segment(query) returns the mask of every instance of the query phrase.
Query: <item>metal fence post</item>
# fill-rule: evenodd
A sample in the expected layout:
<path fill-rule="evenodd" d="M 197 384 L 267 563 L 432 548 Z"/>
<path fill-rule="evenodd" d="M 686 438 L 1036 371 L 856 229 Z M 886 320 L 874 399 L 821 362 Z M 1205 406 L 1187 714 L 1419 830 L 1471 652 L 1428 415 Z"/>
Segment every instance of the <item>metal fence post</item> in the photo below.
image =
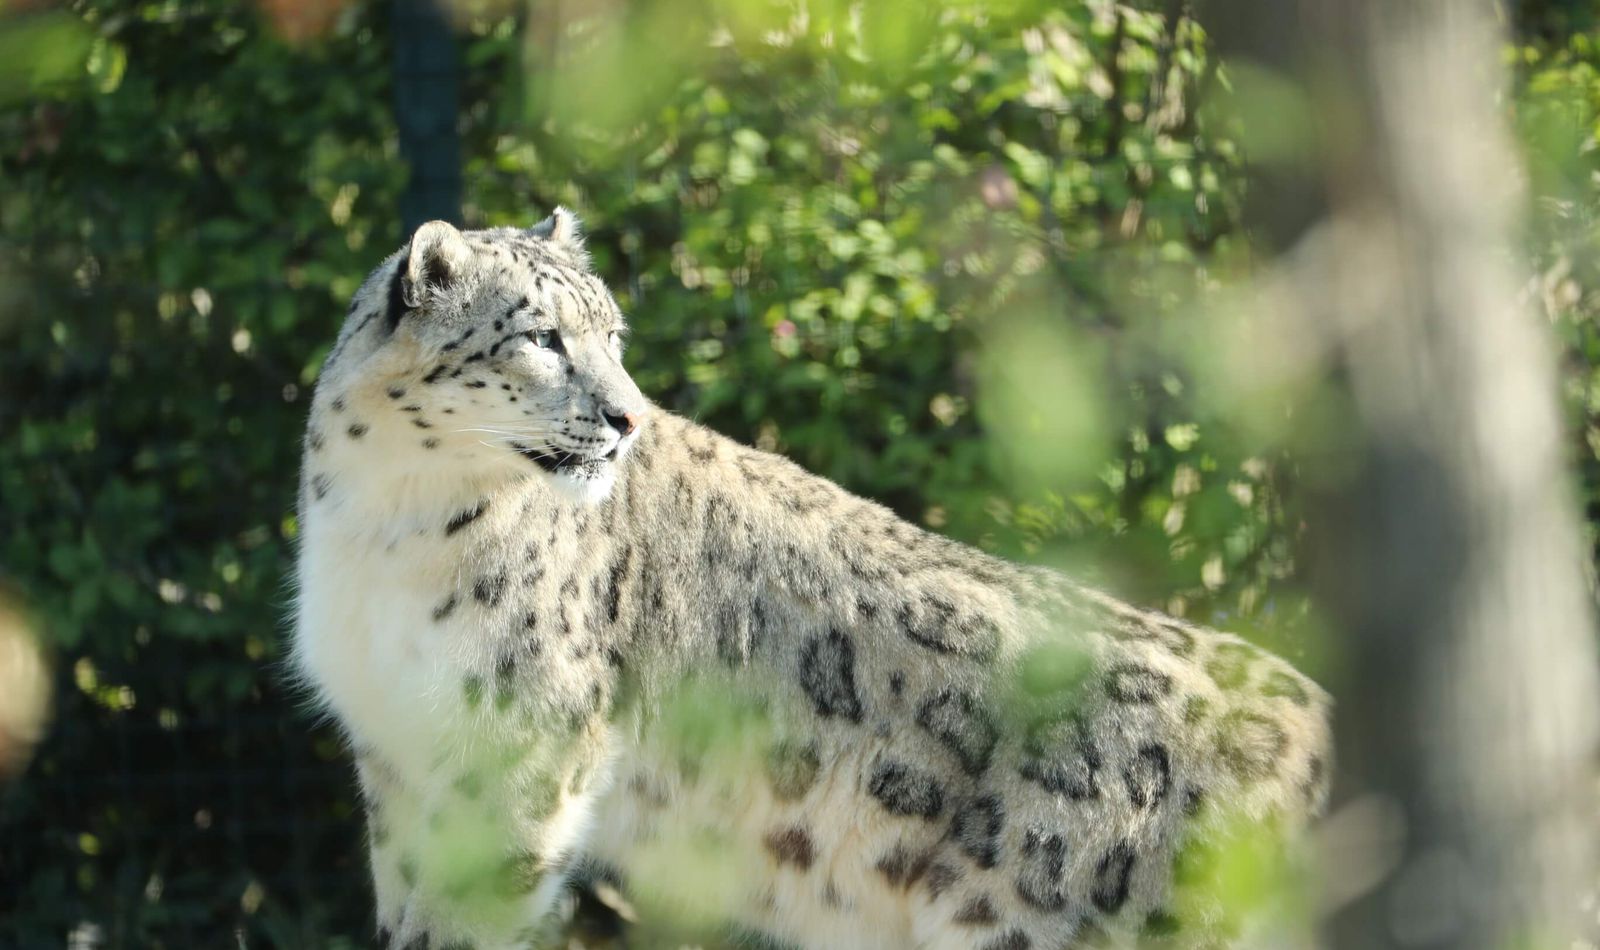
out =
<path fill-rule="evenodd" d="M 393 10 L 394 105 L 401 155 L 410 167 L 410 178 L 401 200 L 401 217 L 406 236 L 423 222 L 438 219 L 460 224 L 462 187 L 461 154 L 457 122 L 459 111 L 458 53 L 452 27 L 435 0 L 395 0 Z"/>

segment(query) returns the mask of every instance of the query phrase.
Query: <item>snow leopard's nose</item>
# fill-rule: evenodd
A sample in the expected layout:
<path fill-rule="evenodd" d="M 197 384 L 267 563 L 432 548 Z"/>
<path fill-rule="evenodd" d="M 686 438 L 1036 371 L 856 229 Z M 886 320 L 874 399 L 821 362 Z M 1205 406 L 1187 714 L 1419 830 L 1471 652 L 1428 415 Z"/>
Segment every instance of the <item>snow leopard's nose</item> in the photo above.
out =
<path fill-rule="evenodd" d="M 611 408 L 607 408 L 601 412 L 605 422 L 623 436 L 629 435 L 636 430 L 638 421 L 637 414 L 624 411 L 617 411 Z"/>

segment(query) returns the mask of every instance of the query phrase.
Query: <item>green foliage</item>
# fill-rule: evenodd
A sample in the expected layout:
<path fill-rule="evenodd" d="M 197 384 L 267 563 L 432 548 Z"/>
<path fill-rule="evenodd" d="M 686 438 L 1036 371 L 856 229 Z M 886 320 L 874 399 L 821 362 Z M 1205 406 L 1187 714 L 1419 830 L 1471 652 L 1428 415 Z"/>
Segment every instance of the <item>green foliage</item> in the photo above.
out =
<path fill-rule="evenodd" d="M 0 879 L 0 945 L 53 946 L 82 923 L 97 925 L 112 946 L 212 945 L 239 920 L 274 942 L 330 930 L 360 935 L 364 926 L 353 796 L 338 744 L 298 715 L 276 670 L 294 531 L 292 504 L 307 387 L 362 273 L 400 241 L 394 211 L 405 172 L 396 164 L 387 95 L 388 55 L 373 12 L 350 15 L 322 43 L 297 49 L 273 38 L 251 10 L 235 4 L 78 3 L 71 35 L 90 37 L 73 82 L 58 74 L 0 110 L 0 301 L 0 499 L 0 570 L 37 615 L 61 670 L 55 730 L 23 783 L 7 792 Z M 69 16 L 63 12 L 0 19 L 1 49 Z"/>
<path fill-rule="evenodd" d="M 654 25 L 710 34 L 691 4 L 660 0 L 570 32 L 591 39 L 557 55 L 512 31 L 479 47 L 505 73 L 531 76 L 526 97 L 469 131 L 468 206 L 489 223 L 521 222 L 527 209 L 563 200 L 586 212 L 600 269 L 612 277 L 637 330 L 630 360 L 643 388 L 669 407 L 796 460 L 927 525 L 1008 552 L 1095 565 L 1136 596 L 1253 612 L 1290 563 L 1273 484 L 1279 463 L 1256 457 L 1222 418 L 1198 415 L 1184 361 L 1173 354 L 1172 323 L 1212 281 L 1201 261 L 1230 249 L 1238 203 L 1236 149 L 1209 136 L 1196 113 L 1214 71 L 1197 25 L 1133 5 L 952 4 L 884 55 L 821 7 L 803 19 L 781 4 L 734 3 L 719 40 L 686 61 Z"/>
<path fill-rule="evenodd" d="M 1530 42 L 1511 51 L 1519 76 L 1519 95 L 1514 115 L 1524 146 L 1535 213 L 1529 217 L 1528 241 L 1536 272 L 1527 289 L 1530 299 L 1549 321 L 1561 341 L 1563 398 L 1571 437 L 1569 456 L 1578 475 L 1591 551 L 1600 556 L 1600 342 L 1600 178 L 1596 175 L 1595 158 L 1600 127 L 1600 33 L 1590 31 L 1548 42 Z"/>
<path fill-rule="evenodd" d="M 628 365 L 660 404 L 795 460 L 924 524 L 1004 553 L 1072 565 L 1137 599 L 1236 627 L 1270 624 L 1296 653 L 1305 606 L 1292 583 L 1297 535 L 1291 455 L 1207 391 L 1205 314 L 1249 259 L 1237 230 L 1241 150 L 1200 107 L 1226 84 L 1196 23 L 1153 3 L 869 3 L 856 28 L 845 2 L 795 7 L 763 0 L 636 0 L 557 22 L 559 5 L 461 4 L 468 224 L 528 224 L 562 201 L 585 215 L 596 259 L 636 326 Z M 53 945 L 88 924 L 111 946 L 203 946 L 237 929 L 248 945 L 361 945 L 370 926 L 356 803 L 337 738 L 301 713 L 280 674 L 299 438 L 308 391 L 358 280 L 401 240 L 396 209 L 406 173 L 394 142 L 386 5 L 265 3 L 75 0 L 66 9 L 0 13 L 0 571 L 45 632 L 59 670 L 55 729 L 24 780 L 0 794 L 0 945 Z M 1578 5 L 1526 4 L 1519 105 L 1539 206 L 1529 233 L 1543 273 L 1535 289 L 1566 342 L 1574 448 L 1591 508 L 1600 502 L 1600 355 L 1594 138 L 1600 106 L 1596 37 L 1569 31 Z M 686 714 L 686 738 L 707 723 Z"/>

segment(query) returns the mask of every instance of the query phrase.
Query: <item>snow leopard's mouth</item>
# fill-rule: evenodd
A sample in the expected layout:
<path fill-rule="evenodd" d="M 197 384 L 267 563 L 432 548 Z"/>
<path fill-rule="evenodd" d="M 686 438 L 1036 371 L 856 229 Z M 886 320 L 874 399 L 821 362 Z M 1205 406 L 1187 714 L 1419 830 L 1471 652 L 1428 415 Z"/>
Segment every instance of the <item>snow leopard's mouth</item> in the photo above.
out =
<path fill-rule="evenodd" d="M 515 444 L 516 451 L 547 472 L 579 479 L 594 479 L 603 476 L 618 456 L 618 446 L 601 456 L 588 456 L 555 448 L 537 449 Z"/>

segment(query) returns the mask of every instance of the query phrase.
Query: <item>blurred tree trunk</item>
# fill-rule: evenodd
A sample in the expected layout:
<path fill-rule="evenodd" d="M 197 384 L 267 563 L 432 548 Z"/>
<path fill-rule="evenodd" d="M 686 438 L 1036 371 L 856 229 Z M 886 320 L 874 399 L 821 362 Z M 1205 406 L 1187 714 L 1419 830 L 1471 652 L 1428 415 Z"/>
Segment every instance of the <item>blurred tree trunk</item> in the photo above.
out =
<path fill-rule="evenodd" d="M 1538 936 L 1563 949 L 1595 921 L 1580 919 L 1581 892 L 1594 886 L 1600 815 L 1595 802 L 1600 703 L 1596 640 L 1573 501 L 1563 467 L 1553 358 L 1546 332 L 1520 298 L 1515 248 L 1522 179 L 1503 120 L 1501 36 L 1490 0 L 1214 0 L 1209 21 L 1223 55 L 1273 68 L 1307 96 L 1303 113 L 1274 118 L 1311 126 L 1302 161 L 1276 164 L 1251 183 L 1255 231 L 1274 247 L 1312 321 L 1297 332 L 1326 340 L 1333 391 L 1347 398 L 1354 431 L 1326 466 L 1307 465 L 1312 491 L 1312 580 L 1339 633 L 1336 649 L 1346 660 L 1337 691 L 1342 800 L 1365 798 L 1404 820 L 1396 859 L 1329 920 L 1327 934 L 1340 947 L 1506 947 Z"/>

